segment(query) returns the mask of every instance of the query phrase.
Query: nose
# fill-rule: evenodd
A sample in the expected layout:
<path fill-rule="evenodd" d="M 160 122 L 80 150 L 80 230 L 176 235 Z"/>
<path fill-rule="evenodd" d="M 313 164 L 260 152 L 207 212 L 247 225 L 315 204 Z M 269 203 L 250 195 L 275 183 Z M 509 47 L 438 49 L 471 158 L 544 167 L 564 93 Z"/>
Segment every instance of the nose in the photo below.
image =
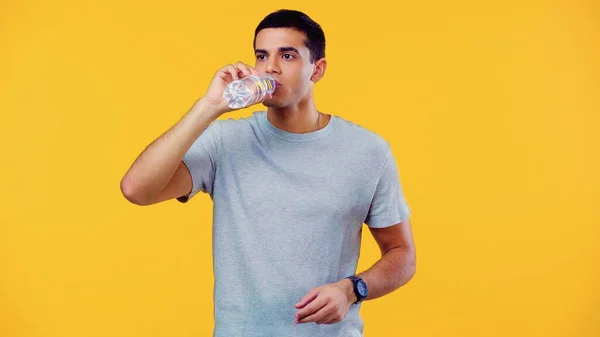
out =
<path fill-rule="evenodd" d="M 280 72 L 279 63 L 278 65 L 277 58 L 269 58 L 266 69 L 266 72 L 269 74 L 279 74 Z"/>

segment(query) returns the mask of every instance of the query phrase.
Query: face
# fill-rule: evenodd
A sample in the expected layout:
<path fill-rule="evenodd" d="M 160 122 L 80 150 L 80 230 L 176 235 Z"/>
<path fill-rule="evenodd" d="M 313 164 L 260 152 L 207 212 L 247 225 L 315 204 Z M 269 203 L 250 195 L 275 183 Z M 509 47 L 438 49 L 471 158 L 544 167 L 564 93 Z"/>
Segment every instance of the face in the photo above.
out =
<path fill-rule="evenodd" d="M 310 62 L 310 50 L 305 46 L 306 35 L 294 29 L 286 28 L 268 28 L 260 31 L 256 36 L 255 49 L 255 67 L 259 72 L 271 74 L 278 82 L 273 97 L 262 102 L 267 107 L 283 108 L 297 104 L 311 97 L 314 83 L 322 78 L 326 65 L 325 59 L 316 60 L 314 64 Z"/>

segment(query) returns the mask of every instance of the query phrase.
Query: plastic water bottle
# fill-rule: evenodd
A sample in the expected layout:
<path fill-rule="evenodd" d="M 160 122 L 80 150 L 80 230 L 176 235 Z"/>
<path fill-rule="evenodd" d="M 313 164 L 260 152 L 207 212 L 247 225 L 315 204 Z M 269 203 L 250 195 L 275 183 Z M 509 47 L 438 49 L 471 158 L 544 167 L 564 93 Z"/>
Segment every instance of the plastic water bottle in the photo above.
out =
<path fill-rule="evenodd" d="M 267 93 L 271 94 L 274 92 L 276 85 L 275 79 L 269 74 L 264 74 L 260 76 L 252 75 L 231 82 L 226 88 L 223 93 L 223 98 L 227 101 L 230 108 L 237 109 L 249 106 L 263 99 Z"/>

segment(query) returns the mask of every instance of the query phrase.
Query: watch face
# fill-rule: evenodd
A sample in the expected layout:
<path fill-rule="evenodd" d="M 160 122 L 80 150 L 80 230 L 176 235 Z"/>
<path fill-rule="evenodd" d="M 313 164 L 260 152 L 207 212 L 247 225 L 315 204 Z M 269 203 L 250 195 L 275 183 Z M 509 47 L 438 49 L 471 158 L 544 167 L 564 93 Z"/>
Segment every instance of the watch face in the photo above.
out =
<path fill-rule="evenodd" d="M 362 297 L 366 297 L 368 292 L 367 289 L 367 287 L 364 281 L 360 280 L 357 283 L 357 288 Z"/>

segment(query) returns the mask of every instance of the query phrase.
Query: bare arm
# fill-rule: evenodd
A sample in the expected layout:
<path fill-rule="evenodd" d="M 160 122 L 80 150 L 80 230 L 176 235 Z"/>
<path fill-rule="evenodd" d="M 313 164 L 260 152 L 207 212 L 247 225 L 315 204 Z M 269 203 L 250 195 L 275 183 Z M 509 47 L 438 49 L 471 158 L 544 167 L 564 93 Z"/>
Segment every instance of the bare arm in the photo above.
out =
<path fill-rule="evenodd" d="M 218 70 L 213 78 L 205 96 L 198 100 L 183 118 L 174 126 L 146 147 L 134 162 L 121 180 L 120 189 L 127 200 L 138 205 L 149 205 L 188 194 L 192 188 L 192 181 L 190 173 L 182 160 L 195 141 L 213 121 L 221 115 L 234 109 L 229 108 L 226 101 L 221 97 L 226 86 L 232 81 L 258 72 L 251 66 L 239 62 L 234 65 L 229 64 Z"/>
<path fill-rule="evenodd" d="M 415 246 L 412 233 L 410 219 L 407 219 L 395 225 L 385 228 L 369 228 L 380 249 L 382 257 L 369 269 L 357 275 L 367 283 L 368 291 L 368 297 L 364 300 L 371 300 L 385 295 L 392 292 L 405 284 L 412 279 L 416 271 L 416 255 Z M 356 298 L 353 292 L 351 282 L 344 281 L 348 283 L 348 292 L 356 301 Z"/>
<path fill-rule="evenodd" d="M 405 284 L 414 276 L 416 268 L 416 256 L 411 227 L 409 218 L 392 226 L 385 228 L 369 228 L 381 250 L 382 256 L 372 267 L 362 273 L 358 274 L 365 282 L 368 288 L 368 295 L 364 300 L 371 300 L 385 295 L 395 290 Z M 297 323 L 315 322 L 319 324 L 331 324 L 340 322 L 348 312 L 350 307 L 357 299 L 353 289 L 353 282 L 345 278 L 339 281 L 311 289 L 295 306 L 298 310 L 295 317 Z"/>
<path fill-rule="evenodd" d="M 121 180 L 120 189 L 127 200 L 138 205 L 148 205 L 177 197 L 189 193 L 192 187 L 191 177 L 182 160 L 185 154 L 200 135 L 220 114 L 217 109 L 210 104 L 204 99 L 199 99 L 188 112 L 179 122 L 149 145 L 145 149 L 134 162 Z"/>

